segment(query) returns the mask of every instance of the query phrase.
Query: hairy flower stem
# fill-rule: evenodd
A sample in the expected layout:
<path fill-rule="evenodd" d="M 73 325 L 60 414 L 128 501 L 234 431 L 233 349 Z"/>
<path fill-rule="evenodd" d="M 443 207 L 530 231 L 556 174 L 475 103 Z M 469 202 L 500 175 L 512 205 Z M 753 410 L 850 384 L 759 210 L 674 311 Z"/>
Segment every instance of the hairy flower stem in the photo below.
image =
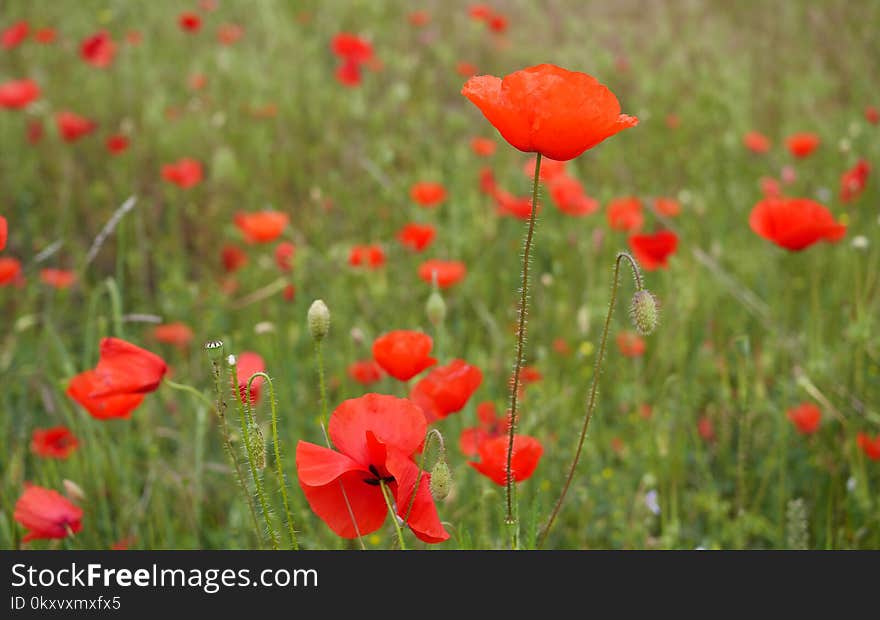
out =
<path fill-rule="evenodd" d="M 515 360 L 513 377 L 511 385 L 510 408 L 508 414 L 508 445 L 506 465 L 506 517 L 505 521 L 510 533 L 510 544 L 512 549 L 518 549 L 518 530 L 516 489 L 512 472 L 512 459 L 517 417 L 518 395 L 520 387 L 520 375 L 523 362 L 527 322 L 530 255 L 536 220 L 540 168 L 542 156 L 539 152 L 536 157 L 531 207 L 527 234 L 524 242 L 522 272 L 521 294 L 519 306 Z"/>
<path fill-rule="evenodd" d="M 604 359 L 611 320 L 616 301 L 621 261 L 628 261 L 632 270 L 637 292 L 644 289 L 638 266 L 634 259 L 626 252 L 619 252 L 617 255 L 613 274 L 611 298 L 603 329 L 602 336 L 592 380 L 585 416 L 576 451 L 565 482 L 560 495 L 545 527 L 539 538 L 537 546 L 539 549 L 543 545 L 550 530 L 561 508 L 575 473 L 579 460 L 589 425 L 595 409 L 599 379 Z"/>
<path fill-rule="evenodd" d="M 248 380 L 247 392 L 249 395 L 251 389 L 251 385 L 256 378 L 260 377 L 264 378 L 269 387 L 269 391 L 271 414 L 271 424 L 275 461 L 275 471 L 277 480 L 280 490 L 290 539 L 291 549 L 298 550 L 299 548 L 289 504 L 282 464 L 280 445 L 277 429 L 277 404 L 272 379 L 264 372 L 257 372 Z"/>
<path fill-rule="evenodd" d="M 401 551 L 402 550 L 406 550 L 405 542 L 398 518 L 398 516 L 395 512 L 390 498 L 389 496 L 390 492 L 384 480 L 379 480 L 381 490 L 391 519 L 395 527 Z"/>

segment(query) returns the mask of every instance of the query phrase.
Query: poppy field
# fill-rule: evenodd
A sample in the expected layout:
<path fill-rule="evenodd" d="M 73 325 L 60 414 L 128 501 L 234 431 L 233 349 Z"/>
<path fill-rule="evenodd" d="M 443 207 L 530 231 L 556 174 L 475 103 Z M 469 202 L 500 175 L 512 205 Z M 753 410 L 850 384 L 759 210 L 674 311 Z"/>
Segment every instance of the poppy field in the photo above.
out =
<path fill-rule="evenodd" d="M 880 92 L 880 4 L 869 2 L 576 2 L 567 0 L 467 2 L 232 1 L 78 2 L 6 0 L 0 14 L 0 549 L 879 549 L 880 545 Z"/>

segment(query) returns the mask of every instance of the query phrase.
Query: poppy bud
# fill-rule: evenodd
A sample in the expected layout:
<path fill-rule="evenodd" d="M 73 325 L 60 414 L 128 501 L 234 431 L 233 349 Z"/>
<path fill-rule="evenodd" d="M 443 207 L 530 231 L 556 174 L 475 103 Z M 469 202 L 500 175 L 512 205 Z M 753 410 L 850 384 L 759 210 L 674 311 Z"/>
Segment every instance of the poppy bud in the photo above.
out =
<path fill-rule="evenodd" d="M 630 312 L 633 323 L 638 332 L 642 335 L 649 335 L 654 331 L 659 321 L 659 313 L 657 301 L 653 294 L 648 291 L 643 289 L 636 292 L 633 297 L 630 308 Z"/>
<path fill-rule="evenodd" d="M 68 479 L 63 479 L 63 485 L 66 497 L 77 503 L 81 503 L 86 499 L 85 494 L 79 485 Z"/>
<path fill-rule="evenodd" d="M 324 302 L 320 299 L 313 302 L 308 311 L 307 317 L 309 329 L 314 340 L 318 342 L 324 339 L 329 331 L 330 323 L 330 313 L 328 308 Z"/>
<path fill-rule="evenodd" d="M 451 489 L 452 479 L 450 470 L 444 458 L 441 456 L 434 465 L 431 471 L 430 490 L 433 497 L 437 500 L 443 500 L 448 496 Z"/>
<path fill-rule="evenodd" d="M 446 314 L 446 304 L 439 292 L 435 290 L 431 294 L 428 299 L 426 305 L 426 313 L 429 320 L 432 324 L 436 326 L 440 324 L 444 321 Z"/>
<path fill-rule="evenodd" d="M 217 362 L 222 358 L 223 354 L 223 342 L 220 340 L 214 340 L 207 342 L 204 346 L 205 350 L 209 357 L 212 362 Z"/>

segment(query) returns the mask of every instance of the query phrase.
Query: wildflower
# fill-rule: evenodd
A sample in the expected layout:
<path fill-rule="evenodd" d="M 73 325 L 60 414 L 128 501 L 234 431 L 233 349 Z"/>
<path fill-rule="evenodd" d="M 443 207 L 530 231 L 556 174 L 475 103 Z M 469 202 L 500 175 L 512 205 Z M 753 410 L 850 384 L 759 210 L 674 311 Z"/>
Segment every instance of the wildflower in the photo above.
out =
<path fill-rule="evenodd" d="M 647 271 L 668 268 L 668 258 L 675 253 L 678 243 L 678 236 L 672 231 L 663 230 L 652 234 L 637 234 L 629 236 L 629 244 L 635 257 L 639 262 L 640 266 Z"/>
<path fill-rule="evenodd" d="M 482 382 L 482 373 L 480 369 L 460 359 L 456 359 L 444 366 L 438 366 L 430 371 L 424 378 L 417 382 L 410 394 L 410 400 L 421 408 L 429 424 L 461 410 Z"/>
<path fill-rule="evenodd" d="M 467 269 L 464 263 L 460 261 L 447 261 L 432 259 L 421 264 L 418 271 L 419 278 L 428 283 L 433 283 L 435 276 L 437 284 L 441 289 L 450 287 L 464 279 L 467 273 Z"/>
<path fill-rule="evenodd" d="M 24 492 L 17 500 L 14 511 L 14 520 L 29 531 L 21 541 L 26 542 L 38 539 L 63 539 L 82 530 L 81 522 L 83 511 L 56 491 L 34 485 L 26 485 Z"/>
<path fill-rule="evenodd" d="M 375 361 L 391 376 L 401 381 L 407 381 L 438 361 L 430 356 L 433 343 L 432 337 L 420 332 L 404 330 L 396 330 L 385 334 L 374 341 L 372 350 Z"/>
<path fill-rule="evenodd" d="M 509 440 L 508 436 L 500 436 L 482 441 L 477 447 L 479 462 L 469 461 L 468 464 L 498 485 L 506 485 L 507 479 L 506 471 Z M 533 437 L 516 434 L 514 439 L 511 463 L 511 474 L 515 482 L 521 482 L 529 478 L 535 471 L 543 453 L 543 448 L 540 442 Z"/>
<path fill-rule="evenodd" d="M 804 403 L 796 407 L 788 410 L 787 415 L 801 434 L 809 435 L 814 433 L 818 430 L 821 419 L 821 413 L 818 407 L 810 403 Z"/>
<path fill-rule="evenodd" d="M 237 212 L 234 217 L 234 222 L 248 243 L 268 243 L 277 239 L 283 232 L 289 222 L 289 217 L 286 213 L 270 210 L 255 212 Z"/>
<path fill-rule="evenodd" d="M 32 434 L 31 445 L 31 449 L 33 453 L 39 456 L 47 458 L 64 459 L 68 458 L 78 447 L 78 441 L 71 431 L 63 425 L 46 429 L 35 429 Z"/>
<path fill-rule="evenodd" d="M 846 234 L 846 226 L 836 222 L 828 209 L 816 202 L 802 198 L 779 198 L 766 198 L 756 204 L 749 217 L 749 225 L 756 234 L 790 251 L 800 251 L 819 241 L 837 242 Z"/>

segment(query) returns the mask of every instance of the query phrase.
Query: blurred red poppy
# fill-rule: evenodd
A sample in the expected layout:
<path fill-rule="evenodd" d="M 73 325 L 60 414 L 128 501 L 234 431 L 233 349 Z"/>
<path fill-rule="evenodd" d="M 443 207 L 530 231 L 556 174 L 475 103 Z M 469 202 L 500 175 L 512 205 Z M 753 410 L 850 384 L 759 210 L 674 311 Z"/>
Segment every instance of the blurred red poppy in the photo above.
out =
<path fill-rule="evenodd" d="M 450 287 L 464 279 L 467 273 L 466 265 L 460 261 L 448 261 L 433 259 L 424 262 L 420 266 L 418 272 L 419 278 L 430 284 L 433 283 L 435 277 L 440 288 L 446 288 Z"/>
<path fill-rule="evenodd" d="M 836 222 L 829 210 L 820 204 L 806 198 L 789 198 L 779 197 L 765 199 L 757 203 L 750 214 L 749 225 L 755 233 L 790 251 L 800 251 L 819 241 L 837 242 L 846 234 L 846 226 Z"/>
<path fill-rule="evenodd" d="M 0 214 L 0 251 L 4 250 L 6 245 L 8 236 L 8 223 L 5 217 Z"/>
<path fill-rule="evenodd" d="M 495 201 L 498 214 L 502 216 L 509 216 L 524 220 L 528 220 L 531 215 L 532 205 L 531 198 L 527 196 L 518 197 L 500 188 L 495 188 L 492 194 Z M 542 204 L 539 202 L 537 208 L 536 213 L 540 212 Z"/>
<path fill-rule="evenodd" d="M 191 90 L 196 91 L 202 90 L 206 86 L 207 82 L 207 78 L 204 74 L 200 73 L 197 73 L 190 75 L 187 81 L 188 86 Z"/>
<path fill-rule="evenodd" d="M 56 40 L 57 36 L 55 29 L 51 28 L 40 28 L 42 29 L 35 30 L 33 34 L 34 40 L 41 44 L 51 44 Z"/>
<path fill-rule="evenodd" d="M 184 12 L 178 18 L 178 23 L 181 29 L 187 32 L 193 33 L 198 31 L 201 26 L 201 19 L 199 15 L 189 12 Z"/>
<path fill-rule="evenodd" d="M 488 157 L 494 154 L 496 147 L 495 141 L 491 139 L 482 137 L 473 137 L 470 144 L 472 151 L 477 155 L 481 157 Z"/>
<path fill-rule="evenodd" d="M 27 37 L 30 30 L 28 21 L 19 21 L 0 33 L 0 46 L 6 49 L 11 49 L 16 47 L 22 43 Z"/>
<path fill-rule="evenodd" d="M 129 145 L 129 141 L 128 137 L 122 134 L 113 134 L 106 139 L 106 149 L 113 155 L 118 155 L 126 151 Z"/>
<path fill-rule="evenodd" d="M 217 38 L 220 43 L 224 45 L 233 45 L 243 37 L 244 33 L 244 28 L 238 24 L 228 23 L 219 26 L 217 32 Z"/>
<path fill-rule="evenodd" d="M 456 71 L 460 76 L 465 77 L 471 77 L 477 74 L 478 70 L 477 66 L 472 63 L 465 61 L 459 61 L 456 65 Z"/>
<path fill-rule="evenodd" d="M 341 32 L 334 36 L 331 42 L 331 49 L 336 56 L 345 61 L 349 61 L 358 64 L 364 63 L 373 57 L 373 48 L 369 41 L 357 35 L 346 32 Z"/>
<path fill-rule="evenodd" d="M 374 341 L 372 349 L 374 359 L 384 371 L 393 377 L 401 381 L 407 381 L 438 362 L 435 358 L 429 357 L 434 342 L 430 336 L 421 332 L 405 330 L 394 330 L 379 337 Z"/>
<path fill-rule="evenodd" d="M 101 340 L 99 347 L 99 360 L 95 370 L 97 388 L 92 392 L 91 397 L 99 397 L 126 394 L 139 394 L 148 393 L 157 389 L 167 371 L 167 365 L 159 356 L 124 340 L 107 336 Z"/>
<path fill-rule="evenodd" d="M 637 118 L 621 114 L 619 103 L 613 93 L 593 77 L 584 73 L 572 72 L 550 64 L 543 64 L 515 72 L 502 79 L 494 76 L 478 76 L 470 78 L 461 93 L 474 103 L 510 144 L 521 151 L 540 153 L 549 158 L 564 161 L 572 159 L 611 136 L 638 123 Z"/>
<path fill-rule="evenodd" d="M 445 187 L 441 183 L 431 182 L 418 182 L 412 185 L 410 192 L 410 196 L 413 201 L 424 207 L 430 208 L 437 206 L 446 200 L 447 194 Z"/>
<path fill-rule="evenodd" d="M 358 63 L 351 60 L 344 60 L 337 68 L 335 75 L 338 82 L 343 85 L 352 87 L 360 85 L 361 81 L 361 73 L 360 66 Z"/>
<path fill-rule="evenodd" d="M 384 374 L 382 368 L 372 359 L 354 361 L 348 368 L 348 374 L 354 380 L 363 385 L 369 385 L 381 380 Z"/>
<path fill-rule="evenodd" d="M 68 111 L 57 112 L 55 116 L 56 123 L 60 134 L 65 141 L 69 142 L 73 142 L 93 132 L 97 125 L 94 121 Z"/>
<path fill-rule="evenodd" d="M 39 486 L 26 484 L 24 492 L 17 500 L 14 510 L 14 520 L 29 532 L 23 537 L 22 542 L 27 542 L 38 539 L 62 539 L 81 531 L 82 510 L 56 491 Z"/>
<path fill-rule="evenodd" d="M 460 359 L 456 359 L 446 365 L 435 367 L 423 378 L 417 382 L 410 394 L 410 400 L 419 406 L 429 424 L 461 410 L 482 382 L 482 373 L 480 369 Z"/>
<path fill-rule="evenodd" d="M 66 393 L 89 412 L 94 418 L 103 420 L 114 418 L 129 418 L 132 411 L 140 405 L 144 398 L 144 394 L 138 393 L 131 393 L 102 397 L 92 396 L 103 385 L 94 370 L 88 370 L 77 375 L 70 381 Z"/>
<path fill-rule="evenodd" d="M 507 431 L 507 416 L 497 415 L 494 402 L 488 401 L 478 404 L 477 409 L 478 423 L 477 427 L 469 427 L 462 430 L 459 437 L 459 447 L 463 454 L 473 458 L 479 454 L 478 447 L 485 440 L 506 435 Z"/>
<path fill-rule="evenodd" d="M 541 168 L 539 172 L 539 180 L 548 184 L 559 178 L 567 175 L 567 161 L 560 161 L 544 157 L 542 159 Z M 523 173 L 527 179 L 533 180 L 534 172 L 537 157 L 530 157 L 522 167 Z"/>
<path fill-rule="evenodd" d="M 38 85 L 35 81 L 28 79 L 23 80 L 10 81 L 0 84 L 0 108 L 19 109 L 25 108 L 32 102 L 39 98 L 41 92 Z"/>
<path fill-rule="evenodd" d="M 878 124 L 880 121 L 880 111 L 877 107 L 871 106 L 867 106 L 864 111 L 865 119 L 869 122 L 873 124 Z"/>
<path fill-rule="evenodd" d="M 412 11 L 407 15 L 409 23 L 415 27 L 420 28 L 426 26 L 430 21 L 430 15 L 427 11 L 422 10 Z"/>
<path fill-rule="evenodd" d="M 816 134 L 804 132 L 790 135 L 786 140 L 786 144 L 791 154 L 798 158 L 805 158 L 812 154 L 820 144 L 820 139 Z"/>
<path fill-rule="evenodd" d="M 757 154 L 763 154 L 769 151 L 771 147 L 771 142 L 768 137 L 756 131 L 748 131 L 743 138 L 743 142 L 747 149 Z"/>
<path fill-rule="evenodd" d="M 716 438 L 714 427 L 711 419 L 707 416 L 702 416 L 698 421 L 697 428 L 699 436 L 706 442 L 713 442 Z"/>
<path fill-rule="evenodd" d="M 248 243 L 268 243 L 277 239 L 283 232 L 289 222 L 289 216 L 285 213 L 277 211 L 267 210 L 258 212 L 237 212 L 234 216 L 234 222 L 241 232 Z"/>
<path fill-rule="evenodd" d="M 296 293 L 296 289 L 293 284 L 287 284 L 281 293 L 286 301 L 294 301 Z"/>
<path fill-rule="evenodd" d="M 501 14 L 493 12 L 488 19 L 487 24 L 488 28 L 494 33 L 499 34 L 506 32 L 508 25 L 508 21 L 507 17 Z"/>
<path fill-rule="evenodd" d="M 106 68 L 112 64 L 117 48 L 108 31 L 103 30 L 83 40 L 80 46 L 80 56 L 86 62 L 98 68 Z"/>
<path fill-rule="evenodd" d="M 139 31 L 131 30 L 126 33 L 126 41 L 129 45 L 133 46 L 137 46 L 141 44 L 142 40 L 142 35 Z"/>
<path fill-rule="evenodd" d="M 416 252 L 422 252 L 431 244 L 436 235 L 436 230 L 434 226 L 428 224 L 408 223 L 398 233 L 397 237 L 401 244 L 410 249 Z"/>
<path fill-rule="evenodd" d="M 221 258 L 224 268 L 227 273 L 233 273 L 247 264 L 248 260 L 247 254 L 238 246 L 231 244 L 226 244 L 221 251 Z"/>
<path fill-rule="evenodd" d="M 642 203 L 637 197 L 625 197 L 611 200 L 607 207 L 607 217 L 610 227 L 615 230 L 632 232 L 637 231 L 643 226 L 644 220 Z"/>
<path fill-rule="evenodd" d="M 77 277 L 74 271 L 49 268 L 40 270 L 40 280 L 44 283 L 56 289 L 66 289 L 75 283 Z"/>
<path fill-rule="evenodd" d="M 645 352 L 646 348 L 646 344 L 644 339 L 634 332 L 625 331 L 617 334 L 616 341 L 618 348 L 621 354 L 627 357 L 641 357 Z"/>
<path fill-rule="evenodd" d="M 203 178 L 203 172 L 202 165 L 198 160 L 190 158 L 183 158 L 173 163 L 163 165 L 161 172 L 163 179 L 184 189 L 189 189 L 199 184 Z"/>
<path fill-rule="evenodd" d="M 866 160 L 862 159 L 857 162 L 853 167 L 842 174 L 840 182 L 840 198 L 842 202 L 850 202 L 857 199 L 861 194 L 866 186 L 870 171 L 870 165 Z"/>
<path fill-rule="evenodd" d="M 880 460 L 880 433 L 873 438 L 872 438 L 867 433 L 859 432 L 857 435 L 857 444 L 868 458 L 872 460 Z"/>
<path fill-rule="evenodd" d="M 506 469 L 509 441 L 507 435 L 483 440 L 478 446 L 477 450 L 480 458 L 479 462 L 467 462 L 475 469 L 499 485 L 506 485 L 507 479 Z M 543 453 L 543 448 L 540 442 L 533 437 L 516 434 L 514 440 L 511 462 L 511 474 L 515 482 L 521 482 L 529 478 L 535 471 Z"/>
<path fill-rule="evenodd" d="M 816 432 L 820 426 L 821 418 L 821 412 L 818 407 L 811 403 L 803 403 L 797 407 L 787 410 L 787 416 L 793 423 L 800 434 L 811 434 Z"/>
<path fill-rule="evenodd" d="M 336 450 L 301 441 L 297 445 L 296 461 L 299 483 L 312 510 L 340 537 L 349 538 L 372 533 L 382 526 L 389 514 L 383 489 L 390 491 L 392 505 L 397 517 L 423 542 L 438 543 L 450 538 L 440 521 L 430 490 L 431 473 L 421 471 L 411 456 L 422 447 L 427 426 L 421 411 L 410 401 L 385 395 L 368 394 L 358 398 L 345 401 L 331 414 L 327 432 Z"/>
<path fill-rule="evenodd" d="M 482 193 L 494 196 L 498 189 L 495 179 L 494 173 L 490 167 L 484 167 L 480 169 L 479 176 L 479 180 L 480 190 Z"/>
<path fill-rule="evenodd" d="M 243 403 L 250 402 L 251 406 L 259 402 L 260 394 L 260 388 L 266 380 L 262 377 L 256 377 L 252 383 L 248 392 L 248 383 L 250 378 L 256 373 L 261 372 L 265 372 L 266 368 L 264 360 L 259 354 L 252 352 L 244 352 L 237 356 L 237 365 L 238 387 L 240 397 Z"/>
<path fill-rule="evenodd" d="M 293 267 L 293 263 L 292 263 L 296 250 L 294 243 L 283 241 L 276 246 L 274 254 L 276 266 L 283 272 L 290 272 Z"/>
<path fill-rule="evenodd" d="M 0 286 L 5 286 L 15 282 L 21 276 L 21 264 L 17 259 L 10 257 L 0 257 Z"/>
<path fill-rule="evenodd" d="M 583 217 L 599 210 L 599 202 L 586 194 L 582 185 L 578 180 L 566 174 L 562 174 L 554 178 L 549 186 L 550 195 L 555 205 L 561 212 L 574 217 Z"/>
<path fill-rule="evenodd" d="M 485 4 L 474 4 L 469 7 L 469 15 L 473 20 L 480 21 L 487 21 L 492 14 L 492 8 Z"/>
<path fill-rule="evenodd" d="M 657 213 L 667 217 L 674 217 L 679 215 L 681 211 L 681 207 L 677 200 L 672 198 L 658 197 L 654 199 L 654 208 Z"/>
<path fill-rule="evenodd" d="M 37 144 L 43 139 L 44 131 L 42 121 L 38 118 L 28 120 L 27 131 L 27 136 L 30 144 Z"/>
<path fill-rule="evenodd" d="M 666 269 L 668 265 L 668 258 L 675 253 L 678 243 L 678 236 L 672 231 L 663 230 L 650 234 L 637 234 L 629 236 L 629 245 L 640 266 L 647 271 L 658 269 Z"/>
<path fill-rule="evenodd" d="M 353 246 L 349 255 L 349 265 L 356 267 L 365 267 L 372 270 L 378 269 L 385 265 L 386 259 L 385 253 L 381 246 L 375 245 L 365 245 Z"/>
<path fill-rule="evenodd" d="M 59 426 L 46 429 L 35 429 L 32 434 L 31 447 L 32 452 L 37 455 L 45 458 L 66 459 L 78 448 L 78 441 L 69 429 L 63 426 Z"/>
<path fill-rule="evenodd" d="M 184 348 L 188 346 L 193 338 L 193 332 L 191 328 L 182 322 L 174 322 L 156 326 L 153 330 L 153 337 L 159 342 L 176 346 L 180 348 Z"/>

